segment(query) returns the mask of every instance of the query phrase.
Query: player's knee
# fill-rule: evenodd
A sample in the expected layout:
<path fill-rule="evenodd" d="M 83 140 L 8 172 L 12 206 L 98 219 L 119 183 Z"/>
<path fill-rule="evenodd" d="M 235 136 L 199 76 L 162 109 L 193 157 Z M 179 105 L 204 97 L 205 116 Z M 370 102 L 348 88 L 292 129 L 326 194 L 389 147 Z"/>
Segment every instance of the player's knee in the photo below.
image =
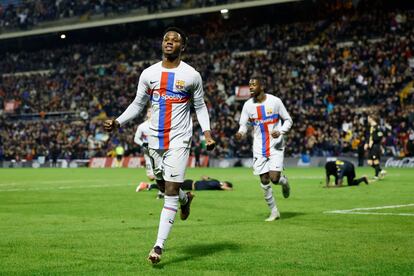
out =
<path fill-rule="evenodd" d="M 165 187 L 165 195 L 170 196 L 177 196 L 179 193 L 180 183 L 170 182 L 166 182 Z"/>
<path fill-rule="evenodd" d="M 269 176 L 261 176 L 260 179 L 262 184 L 266 185 L 270 183 L 270 179 Z"/>
<path fill-rule="evenodd" d="M 280 175 L 275 175 L 277 176 L 270 177 L 271 182 L 274 184 L 278 184 L 280 179 Z"/>

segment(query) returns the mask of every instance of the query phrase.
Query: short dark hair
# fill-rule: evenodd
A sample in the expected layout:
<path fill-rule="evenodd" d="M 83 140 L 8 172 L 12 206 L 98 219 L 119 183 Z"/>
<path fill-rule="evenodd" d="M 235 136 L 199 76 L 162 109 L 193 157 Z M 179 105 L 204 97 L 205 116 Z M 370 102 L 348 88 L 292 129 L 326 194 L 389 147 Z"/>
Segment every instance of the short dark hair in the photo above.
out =
<path fill-rule="evenodd" d="M 177 27 L 173 27 L 172 25 L 172 27 L 168 27 L 164 32 L 164 37 L 165 35 L 165 34 L 171 31 L 178 33 L 181 36 L 183 45 L 187 45 L 188 36 L 187 35 L 185 31 Z"/>
<path fill-rule="evenodd" d="M 233 184 L 232 183 L 228 181 L 227 181 L 222 182 L 225 183 L 228 187 L 233 188 Z"/>
<path fill-rule="evenodd" d="M 250 79 L 252 80 L 255 79 L 253 80 L 258 80 L 260 84 L 262 87 L 266 87 L 267 85 L 267 77 L 263 75 L 259 74 L 253 74 Z"/>

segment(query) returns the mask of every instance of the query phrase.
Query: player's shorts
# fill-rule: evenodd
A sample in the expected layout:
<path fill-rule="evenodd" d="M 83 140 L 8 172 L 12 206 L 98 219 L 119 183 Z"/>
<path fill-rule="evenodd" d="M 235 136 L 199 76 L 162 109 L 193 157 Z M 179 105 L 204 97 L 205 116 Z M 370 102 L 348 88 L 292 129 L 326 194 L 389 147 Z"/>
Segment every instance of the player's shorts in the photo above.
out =
<path fill-rule="evenodd" d="M 151 160 L 149 155 L 148 152 L 145 152 L 144 155 L 145 164 L 146 172 L 147 177 L 152 178 L 156 177 L 155 176 L 153 171 L 152 166 Z"/>
<path fill-rule="evenodd" d="M 156 149 L 149 149 L 149 154 L 153 170 L 155 177 L 159 180 L 163 179 L 166 181 L 182 183 L 184 180 L 185 173 L 189 157 L 190 149 L 182 147 L 184 148 L 177 148 L 164 150 Z"/>
<path fill-rule="evenodd" d="M 268 157 L 258 156 L 254 156 L 253 159 L 253 165 L 254 175 L 260 175 L 266 173 L 270 171 L 276 171 L 280 172 L 283 171 L 284 153 L 284 149 L 283 149 L 275 151 L 272 155 Z"/>
<path fill-rule="evenodd" d="M 369 151 L 368 158 L 368 160 L 377 160 L 379 161 L 381 157 L 382 152 L 381 151 L 381 146 L 379 145 L 374 144 Z"/>

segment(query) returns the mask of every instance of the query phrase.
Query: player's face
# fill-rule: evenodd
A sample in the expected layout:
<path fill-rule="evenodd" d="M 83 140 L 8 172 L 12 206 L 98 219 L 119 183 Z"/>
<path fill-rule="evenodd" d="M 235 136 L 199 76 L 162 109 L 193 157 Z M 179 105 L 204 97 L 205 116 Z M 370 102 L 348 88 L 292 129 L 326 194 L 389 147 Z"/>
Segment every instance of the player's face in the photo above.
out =
<path fill-rule="evenodd" d="M 251 79 L 249 82 L 249 87 L 250 93 L 252 97 L 256 97 L 262 93 L 263 91 L 262 87 L 259 80 L 255 79 Z"/>
<path fill-rule="evenodd" d="M 172 31 L 165 33 L 162 44 L 162 50 L 164 55 L 168 57 L 178 57 L 182 50 L 182 38 L 180 34 L 176 32 Z"/>

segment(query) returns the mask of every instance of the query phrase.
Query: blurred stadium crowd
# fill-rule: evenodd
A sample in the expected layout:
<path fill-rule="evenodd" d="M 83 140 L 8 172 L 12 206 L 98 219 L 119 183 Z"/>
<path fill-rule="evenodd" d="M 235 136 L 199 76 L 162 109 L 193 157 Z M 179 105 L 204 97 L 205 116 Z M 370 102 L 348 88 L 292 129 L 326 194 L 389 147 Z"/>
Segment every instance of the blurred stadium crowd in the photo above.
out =
<path fill-rule="evenodd" d="M 231 1 L 225 0 L 191 0 L 187 1 L 179 0 L 88 0 L 78 0 L 2 0 L 0 3 L 0 30 L 17 29 L 28 29 L 48 21 L 54 21 L 69 18 L 77 18 L 82 21 L 88 20 L 90 16 L 96 15 L 111 16 L 117 16 L 135 12 L 141 10 L 146 13 L 152 13 L 183 8 L 200 7 L 224 4 Z"/>
<path fill-rule="evenodd" d="M 281 98 L 294 120 L 294 126 L 287 136 L 286 156 L 337 156 L 362 154 L 367 129 L 366 113 L 372 110 L 379 111 L 385 136 L 383 144 L 387 156 L 414 156 L 414 95 L 413 91 L 414 11 L 379 11 L 362 12 L 351 9 L 329 19 L 280 25 L 264 24 L 257 25 L 242 21 L 224 22 L 207 22 L 196 32 L 190 33 L 189 47 L 184 60 L 200 71 L 204 81 L 205 98 L 211 118 L 213 134 L 218 144 L 212 155 L 218 158 L 251 157 L 251 143 L 234 141 L 243 102 L 235 99 L 235 86 L 246 85 L 252 73 L 260 73 L 268 77 L 267 91 Z M 141 150 L 133 144 L 133 136 L 139 120 L 130 123 L 116 135 L 107 136 L 100 123 L 108 117 L 118 116 L 134 98 L 138 79 L 141 71 L 160 57 L 160 37 L 152 37 L 140 37 L 115 43 L 78 44 L 58 49 L 33 52 L 0 53 L 0 107 L 12 101 L 16 107 L 14 114 L 21 115 L 20 120 L 11 120 L 0 114 L 0 160 L 21 159 L 32 159 L 37 156 L 55 154 L 61 158 L 74 159 L 107 156 L 118 143 L 124 146 L 127 155 L 141 154 Z M 195 152 L 204 152 L 201 132 L 195 120 L 193 147 Z M 77 120 L 63 116 L 52 120 L 47 116 L 53 112 L 73 112 L 81 115 Z M 41 120 L 22 120 L 34 114 Z M 92 4 L 100 1 L 84 1 Z M 26 75 L 18 73 L 32 71 Z"/>

